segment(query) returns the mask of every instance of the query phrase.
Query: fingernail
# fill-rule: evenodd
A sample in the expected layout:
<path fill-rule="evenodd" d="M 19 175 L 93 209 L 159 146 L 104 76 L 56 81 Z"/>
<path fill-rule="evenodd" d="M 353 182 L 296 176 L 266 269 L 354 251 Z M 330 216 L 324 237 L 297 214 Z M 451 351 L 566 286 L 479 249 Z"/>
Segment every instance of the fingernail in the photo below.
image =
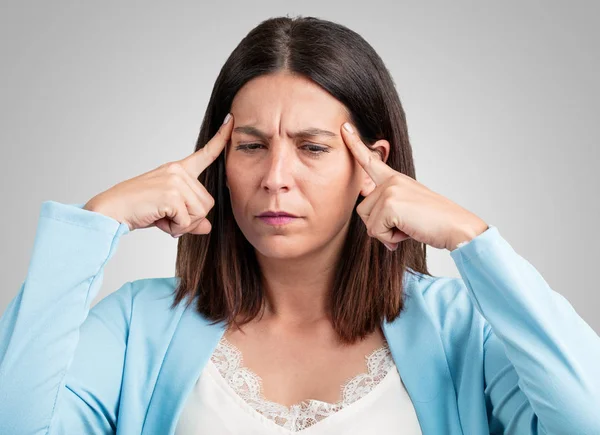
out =
<path fill-rule="evenodd" d="M 227 124 L 231 117 L 231 115 L 229 112 L 224 119 L 223 123 L 224 124 L 222 125 Z"/>
<path fill-rule="evenodd" d="M 385 242 L 382 242 L 387 249 L 391 251 L 392 251 L 396 250 L 393 248 Z"/>
<path fill-rule="evenodd" d="M 349 133 L 353 133 L 354 131 L 351 125 L 349 124 L 351 123 L 345 122 L 343 125 L 343 126 Z"/>
<path fill-rule="evenodd" d="M 176 235 L 172 235 L 173 238 L 178 238 L 183 234 L 178 234 Z"/>

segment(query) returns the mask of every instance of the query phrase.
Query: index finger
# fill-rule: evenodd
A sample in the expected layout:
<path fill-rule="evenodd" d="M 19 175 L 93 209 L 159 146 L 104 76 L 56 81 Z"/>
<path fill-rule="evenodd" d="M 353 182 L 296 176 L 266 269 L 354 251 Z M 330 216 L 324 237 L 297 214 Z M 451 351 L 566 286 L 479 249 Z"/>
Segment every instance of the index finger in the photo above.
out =
<path fill-rule="evenodd" d="M 188 173 L 196 178 L 211 164 L 216 160 L 223 150 L 231 137 L 232 127 L 234 123 L 230 120 L 233 118 L 232 113 L 228 113 L 218 131 L 203 147 L 181 160 L 180 163 Z"/>
<path fill-rule="evenodd" d="M 368 175 L 372 178 L 376 185 L 381 185 L 394 173 L 393 169 L 380 159 L 374 156 L 374 151 L 368 148 L 362 141 L 357 133 L 355 128 L 348 123 L 343 123 L 344 128 L 340 129 L 343 131 L 342 138 L 360 165 L 364 168 Z M 350 126 L 351 132 L 346 129 L 346 125 Z"/>

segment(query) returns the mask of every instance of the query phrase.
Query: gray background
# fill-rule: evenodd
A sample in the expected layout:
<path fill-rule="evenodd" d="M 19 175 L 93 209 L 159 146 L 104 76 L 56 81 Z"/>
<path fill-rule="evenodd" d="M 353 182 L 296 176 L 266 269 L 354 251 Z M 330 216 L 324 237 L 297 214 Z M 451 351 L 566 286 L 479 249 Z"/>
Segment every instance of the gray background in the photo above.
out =
<path fill-rule="evenodd" d="M 265 18 L 282 15 L 311 15 L 339 22 L 360 33 L 376 49 L 392 73 L 406 112 L 419 181 L 496 225 L 504 238 L 543 275 L 553 289 L 563 294 L 596 332 L 600 331 L 600 287 L 597 282 L 599 234 L 599 155 L 598 104 L 600 93 L 599 5 L 594 2 L 453 2 L 427 6 L 397 2 L 233 2 L 220 3 L 126 2 L 11 1 L 0 4 L 0 128 L 3 242 L 0 251 L 3 266 L 0 299 L 1 313 L 18 291 L 26 274 L 42 201 L 82 203 L 116 183 L 191 153 L 215 78 L 228 55 L 247 32 Z M 103 287 L 93 304 L 127 281 L 147 277 L 173 276 L 177 241 L 155 228 L 135 231 L 121 238 L 118 250 L 106 267 Z M 429 248 L 429 264 L 433 275 L 460 276 L 448 251 Z"/>

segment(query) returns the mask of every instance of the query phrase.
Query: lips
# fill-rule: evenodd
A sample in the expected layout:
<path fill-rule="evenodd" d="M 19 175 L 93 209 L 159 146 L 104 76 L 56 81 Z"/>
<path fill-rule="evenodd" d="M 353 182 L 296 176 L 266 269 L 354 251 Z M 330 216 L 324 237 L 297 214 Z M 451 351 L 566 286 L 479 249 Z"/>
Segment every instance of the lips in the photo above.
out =
<path fill-rule="evenodd" d="M 281 211 L 272 211 L 268 212 L 265 212 L 259 215 L 259 217 L 297 217 L 296 215 L 289 213 Z"/>

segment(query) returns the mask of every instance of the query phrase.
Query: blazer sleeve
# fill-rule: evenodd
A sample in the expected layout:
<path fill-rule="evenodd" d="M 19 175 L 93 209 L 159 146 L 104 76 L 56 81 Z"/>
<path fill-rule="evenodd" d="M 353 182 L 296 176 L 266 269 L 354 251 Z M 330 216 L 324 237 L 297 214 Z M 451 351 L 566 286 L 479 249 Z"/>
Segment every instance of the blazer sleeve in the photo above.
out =
<path fill-rule="evenodd" d="M 90 305 L 101 287 L 104 267 L 115 251 L 121 236 L 129 232 L 128 226 L 102 214 L 82 209 L 84 204 L 63 204 L 53 201 L 47 201 L 42 203 L 33 249 L 26 277 L 17 295 L 10 303 L 0 319 L 0 433 L 13 435 L 50 434 L 115 434 L 131 301 L 131 283 L 127 282 L 113 293 L 97 303 L 90 312 Z"/>
<path fill-rule="evenodd" d="M 490 225 L 488 229 L 465 244 L 461 244 L 450 253 L 477 309 L 487 321 L 483 349 L 484 361 L 485 395 L 490 433 L 525 434 L 600 434 L 600 338 L 594 331 L 577 313 L 567 299 L 550 288 L 538 271 L 527 261 L 515 252 L 511 246 L 500 234 L 497 227 Z"/>

